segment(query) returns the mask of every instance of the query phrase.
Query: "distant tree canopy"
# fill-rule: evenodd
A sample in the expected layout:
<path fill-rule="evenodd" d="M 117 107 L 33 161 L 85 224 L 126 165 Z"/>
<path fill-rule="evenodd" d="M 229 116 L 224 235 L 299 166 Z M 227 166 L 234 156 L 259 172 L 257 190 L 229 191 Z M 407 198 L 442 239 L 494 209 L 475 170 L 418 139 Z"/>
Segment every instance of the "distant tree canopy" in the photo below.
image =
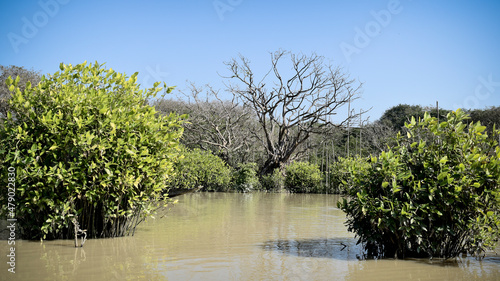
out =
<path fill-rule="evenodd" d="M 400 131 L 404 126 L 405 122 L 409 122 L 412 116 L 416 118 L 417 120 L 424 117 L 425 112 L 429 113 L 431 117 L 438 117 L 437 107 L 424 107 L 417 105 L 400 104 L 386 110 L 379 120 L 381 124 L 390 128 L 396 131 Z M 445 119 L 450 110 L 443 109 L 439 109 L 439 118 Z"/>
<path fill-rule="evenodd" d="M 385 126 L 395 131 L 400 131 L 404 126 L 405 122 L 409 122 L 412 116 L 416 118 L 417 120 L 424 117 L 425 112 L 429 113 L 431 117 L 438 117 L 437 111 L 437 107 L 424 107 L 417 105 L 400 104 L 386 110 L 379 120 L 374 123 Z M 492 132 L 494 124 L 498 128 L 500 124 L 500 107 L 493 106 L 485 109 L 464 110 L 470 117 L 470 122 L 481 122 L 482 125 L 486 126 L 488 132 Z M 446 115 L 452 111 L 445 109 L 439 109 L 439 117 L 443 122 L 446 118 Z"/>
<path fill-rule="evenodd" d="M 18 86 L 20 91 L 24 91 L 27 82 L 30 82 L 32 86 L 36 86 L 40 81 L 41 77 L 40 72 L 33 70 L 28 70 L 23 67 L 11 65 L 7 66 L 0 65 L 0 118 L 6 117 L 7 113 L 9 110 L 8 100 L 10 99 L 11 95 L 9 88 L 6 83 L 7 78 L 10 76 L 14 79 L 19 75 L 19 81 Z"/>
<path fill-rule="evenodd" d="M 487 127 L 487 131 L 489 132 L 493 132 L 493 128 L 495 125 L 498 130 L 500 126 L 500 107 L 497 107 L 493 106 L 483 110 L 479 109 L 471 110 L 467 111 L 470 116 L 472 122 L 481 122 L 481 124 Z"/>
<path fill-rule="evenodd" d="M 418 117 L 417 116 L 423 115 L 423 110 L 421 106 L 415 105 L 400 104 L 386 110 L 379 120 L 380 123 L 393 129 L 394 130 L 399 130 L 404 127 L 404 123 L 409 121 L 409 119 L 412 116 Z"/>

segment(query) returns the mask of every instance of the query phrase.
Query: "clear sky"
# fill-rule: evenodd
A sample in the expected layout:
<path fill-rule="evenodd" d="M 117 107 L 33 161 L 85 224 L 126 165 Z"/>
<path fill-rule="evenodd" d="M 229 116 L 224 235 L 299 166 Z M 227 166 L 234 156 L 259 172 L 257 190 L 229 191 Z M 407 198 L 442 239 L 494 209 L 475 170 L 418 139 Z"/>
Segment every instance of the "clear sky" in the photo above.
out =
<path fill-rule="evenodd" d="M 106 66 L 129 75 L 139 71 L 139 83 L 150 87 L 154 81 L 160 80 L 186 90 L 188 79 L 200 86 L 209 83 L 217 88 L 224 88 L 220 75 L 228 73 L 223 62 L 242 54 L 250 59 L 257 72 L 270 66 L 270 52 L 281 49 L 308 54 L 314 52 L 327 58 L 335 65 L 343 67 L 350 75 L 363 83 L 362 98 L 353 104 L 355 109 L 373 107 L 369 114 L 371 121 L 378 119 L 385 110 L 400 103 L 425 105 L 434 105 L 438 100 L 441 107 L 448 109 L 500 106 L 500 1 L 456 1 L 407 0 L 267 1 L 253 0 L 119 1 L 42 0 L 38 1 L 0 1 L 0 64 L 22 66 L 48 73 L 56 72 L 60 63 L 106 62 Z"/>

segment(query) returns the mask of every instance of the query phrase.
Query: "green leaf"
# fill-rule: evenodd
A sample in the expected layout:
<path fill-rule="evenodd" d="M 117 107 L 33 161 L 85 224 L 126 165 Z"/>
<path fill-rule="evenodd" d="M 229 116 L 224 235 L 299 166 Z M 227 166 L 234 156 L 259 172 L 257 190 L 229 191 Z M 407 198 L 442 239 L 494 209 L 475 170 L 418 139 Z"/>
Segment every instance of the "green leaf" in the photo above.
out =
<path fill-rule="evenodd" d="M 105 172 L 110 176 L 112 176 L 112 173 L 108 168 L 104 168 Z"/>
<path fill-rule="evenodd" d="M 10 75 L 5 81 L 6 85 L 9 86 L 13 83 L 13 81 Z"/>
<path fill-rule="evenodd" d="M 442 159 L 441 157 L 440 163 L 442 164 L 446 164 L 448 160 L 448 157 L 445 155 Z"/>
<path fill-rule="evenodd" d="M 440 181 L 447 177 L 448 173 L 446 172 L 442 172 L 438 175 L 437 180 Z"/>
<path fill-rule="evenodd" d="M 167 93 L 171 93 L 175 88 L 177 86 L 170 86 L 172 87 L 168 87 L 166 90 Z"/>

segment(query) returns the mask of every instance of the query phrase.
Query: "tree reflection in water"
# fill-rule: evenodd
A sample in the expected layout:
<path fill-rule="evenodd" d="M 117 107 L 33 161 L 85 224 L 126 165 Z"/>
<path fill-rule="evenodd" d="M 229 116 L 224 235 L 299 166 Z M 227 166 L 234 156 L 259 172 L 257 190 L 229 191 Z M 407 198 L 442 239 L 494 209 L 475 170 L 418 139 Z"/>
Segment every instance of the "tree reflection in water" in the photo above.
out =
<path fill-rule="evenodd" d="M 356 238 L 320 238 L 318 239 L 300 239 L 278 240 L 268 241 L 263 244 L 263 248 L 266 250 L 273 250 L 282 252 L 286 254 L 302 257 L 325 258 L 332 258 L 340 260 L 355 260 L 363 259 L 363 254 L 361 246 L 356 244 Z"/>

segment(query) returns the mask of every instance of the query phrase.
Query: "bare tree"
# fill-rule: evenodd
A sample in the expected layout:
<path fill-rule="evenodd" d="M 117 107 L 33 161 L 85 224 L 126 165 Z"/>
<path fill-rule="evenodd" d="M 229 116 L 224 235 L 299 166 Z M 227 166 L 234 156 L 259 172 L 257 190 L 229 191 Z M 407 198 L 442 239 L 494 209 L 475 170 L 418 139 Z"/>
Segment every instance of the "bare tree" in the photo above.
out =
<path fill-rule="evenodd" d="M 262 132 L 256 135 L 266 149 L 267 159 L 262 167 L 261 174 L 266 174 L 288 162 L 296 155 L 304 152 L 301 148 L 309 149 L 308 145 L 302 145 L 312 134 L 323 133 L 330 128 L 342 127 L 358 118 L 359 114 L 349 114 L 341 120 L 336 122 L 332 122 L 332 116 L 336 115 L 343 106 L 358 98 L 361 84 L 350 78 L 340 69 L 324 63 L 324 57 L 313 54 L 309 56 L 293 54 L 280 50 L 271 54 L 272 67 L 261 79 L 257 80 L 250 66 L 249 60 L 240 55 L 240 62 L 235 59 L 225 63 L 232 74 L 228 78 L 237 81 L 237 85 L 229 84 L 228 89 L 234 96 L 242 99 L 246 105 L 251 107 L 257 116 Z M 290 57 L 291 65 L 291 71 L 279 67 L 285 57 Z M 283 78 L 282 73 L 288 74 L 289 78 Z M 269 87 L 265 87 L 270 81 L 272 85 Z"/>
<path fill-rule="evenodd" d="M 233 166 L 240 162 L 246 162 L 255 151 L 259 149 L 255 147 L 255 138 L 253 133 L 257 128 L 257 123 L 250 109 L 238 102 L 236 96 L 229 100 L 224 100 L 219 97 L 219 91 L 215 90 L 209 86 L 202 88 L 191 84 L 189 92 L 183 93 L 186 101 L 176 101 L 164 100 L 157 103 L 157 107 L 161 112 L 176 111 L 181 114 L 189 114 L 188 122 L 185 126 L 185 132 L 182 140 L 185 145 L 192 148 L 196 147 L 206 150 L 210 150 Z"/>
<path fill-rule="evenodd" d="M 8 101 L 11 96 L 9 89 L 5 83 L 6 79 L 10 76 L 14 79 L 19 75 L 19 87 L 21 91 L 24 91 L 26 83 L 29 81 L 33 87 L 39 83 L 41 78 L 40 73 L 33 70 L 28 70 L 22 67 L 12 65 L 10 66 L 6 66 L 0 65 L 0 118 L 5 117 L 9 110 Z"/>
<path fill-rule="evenodd" d="M 363 135 L 366 140 L 369 152 L 376 155 L 390 147 L 396 144 L 395 142 L 395 138 L 397 131 L 390 126 L 385 124 L 380 121 L 376 121 L 376 122 L 369 124 L 363 128 Z"/>

